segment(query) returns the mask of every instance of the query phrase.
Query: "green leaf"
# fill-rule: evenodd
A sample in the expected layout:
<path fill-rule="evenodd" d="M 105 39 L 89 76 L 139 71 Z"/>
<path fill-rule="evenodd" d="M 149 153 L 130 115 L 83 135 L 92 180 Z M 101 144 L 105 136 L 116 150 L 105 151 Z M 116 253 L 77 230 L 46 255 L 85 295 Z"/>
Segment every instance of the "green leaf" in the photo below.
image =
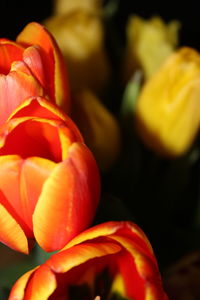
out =
<path fill-rule="evenodd" d="M 138 70 L 138 71 L 135 72 L 133 76 L 128 83 L 125 89 L 122 101 L 121 110 L 121 115 L 123 120 L 125 121 L 131 119 L 129 118 L 133 118 L 134 109 L 138 96 L 139 92 L 140 92 L 142 76 L 142 72 Z"/>

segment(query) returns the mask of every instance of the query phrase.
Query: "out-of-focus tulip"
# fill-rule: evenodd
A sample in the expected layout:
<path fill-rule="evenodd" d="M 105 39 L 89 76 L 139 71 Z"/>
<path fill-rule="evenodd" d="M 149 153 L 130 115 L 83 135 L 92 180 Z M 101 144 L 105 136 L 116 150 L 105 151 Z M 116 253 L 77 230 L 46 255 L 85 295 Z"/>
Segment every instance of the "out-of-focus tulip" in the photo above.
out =
<path fill-rule="evenodd" d="M 28 272 L 17 281 L 13 287 L 8 300 L 24 300 L 69 299 L 106 299 L 162 300 L 167 300 L 168 298 L 163 289 L 160 275 L 156 260 L 149 242 L 143 232 L 135 224 L 128 222 L 108 222 L 89 229 L 76 237 L 59 252 L 46 261 L 47 262 L 35 269 Z"/>
<path fill-rule="evenodd" d="M 75 10 L 64 15 L 56 15 L 51 17 L 45 21 L 45 25 L 55 38 L 61 50 L 65 60 L 69 74 L 70 86 L 73 92 L 84 88 L 88 88 L 98 92 L 104 88 L 108 81 L 110 72 L 110 68 L 104 45 L 104 28 L 101 19 L 96 15 L 88 11 L 80 9 L 81 10 Z"/>
<path fill-rule="evenodd" d="M 45 96 L 52 101 L 65 108 L 66 113 L 69 111 L 69 92 L 63 59 L 54 39 L 47 31 L 44 27 L 37 23 L 29 23 L 18 36 L 15 42 L 5 39 L 0 39 L 0 112 L 0 124 L 3 124 L 12 111 L 27 98 L 33 96 Z"/>
<path fill-rule="evenodd" d="M 184 154 L 191 146 L 199 129 L 200 117 L 200 54 L 191 48 L 181 48 L 180 50 L 172 54 L 156 73 L 144 86 L 136 104 L 135 119 L 136 117 L 136 125 L 140 135 L 146 144 L 159 153 L 168 156 L 176 156 Z"/>
<path fill-rule="evenodd" d="M 90 152 L 84 144 L 81 135 L 73 122 L 51 103 L 39 97 L 27 99 L 20 107 L 19 106 L 0 130 L 0 241 L 12 248 L 27 254 L 34 238 L 45 251 L 54 251 L 62 248 L 66 243 L 89 225 L 93 218 L 99 200 L 99 175 L 95 160 Z"/>
<path fill-rule="evenodd" d="M 149 20 L 145 20 L 137 16 L 133 16 L 129 19 L 126 30 L 127 38 L 127 47 L 125 55 L 125 60 L 124 65 L 125 79 L 129 79 L 134 72 L 138 68 L 143 70 L 145 79 L 148 79 L 160 66 L 164 61 L 174 50 L 178 43 L 178 34 L 179 24 L 177 21 L 173 21 L 166 25 L 160 17 L 153 17 Z"/>
<path fill-rule="evenodd" d="M 101 12 L 102 4 L 102 0 L 66 0 L 54 0 L 54 14 L 59 14 L 59 15 L 72 12 L 73 11 L 79 9 L 88 11 L 94 13 L 99 13 Z"/>
<path fill-rule="evenodd" d="M 106 170 L 114 163 L 118 156 L 120 151 L 121 145 L 121 138 L 120 129 L 118 125 L 117 121 L 114 117 L 91 91 L 87 90 L 84 90 L 74 94 L 72 112 L 72 117 L 75 122 L 78 126 L 82 134 L 87 145 L 92 151 L 99 165 L 102 170 Z"/>

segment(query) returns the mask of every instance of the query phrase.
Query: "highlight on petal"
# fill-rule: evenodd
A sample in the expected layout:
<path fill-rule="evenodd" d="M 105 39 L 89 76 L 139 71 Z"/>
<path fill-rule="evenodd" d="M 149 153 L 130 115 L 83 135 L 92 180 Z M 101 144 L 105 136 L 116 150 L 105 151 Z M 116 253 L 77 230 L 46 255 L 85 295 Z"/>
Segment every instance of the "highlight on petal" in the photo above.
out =
<path fill-rule="evenodd" d="M 87 227 L 94 217 L 99 198 L 99 175 L 96 164 L 89 150 L 83 145 L 75 142 L 69 149 L 68 156 L 64 162 L 58 164 L 44 184 L 42 191 L 34 212 L 33 218 L 34 234 L 39 245 L 46 251 L 53 251 L 61 249 L 67 242 Z"/>
<path fill-rule="evenodd" d="M 86 230 L 75 237 L 64 247 L 61 251 L 69 248 L 85 241 L 94 239 L 98 237 L 104 236 L 108 236 L 112 234 L 116 233 L 117 230 L 121 228 L 122 224 L 122 222 L 114 222 L 110 221 L 110 222 L 105 223 L 94 226 Z"/>
<path fill-rule="evenodd" d="M 83 244 L 76 245 L 64 251 L 62 251 L 52 256 L 51 257 L 46 263 L 54 272 L 59 273 L 63 273 L 67 272 L 73 268 L 82 264 L 92 259 L 97 258 L 103 257 L 107 255 L 115 254 L 121 251 L 121 248 L 119 244 L 108 242 L 98 242 L 100 243 L 91 242 L 87 243 L 87 242 L 82 245 Z"/>
<path fill-rule="evenodd" d="M 41 265 L 39 269 L 37 269 L 31 277 L 29 281 L 29 283 L 26 289 L 25 298 L 25 299 L 34 300 L 43 300 L 49 299 L 49 296 L 53 293 L 57 286 L 56 281 L 55 274 L 45 265 Z M 11 299 L 8 300 L 12 300 L 12 297 Z"/>
<path fill-rule="evenodd" d="M 34 45 L 38 45 L 41 49 L 40 53 L 41 55 L 44 67 L 45 77 L 46 79 L 45 86 L 47 93 L 50 97 L 50 99 L 54 100 L 58 105 L 65 109 L 66 112 L 69 112 L 70 103 L 69 100 L 69 89 L 67 77 L 64 63 L 63 58 L 59 49 L 54 39 L 50 33 L 41 25 L 37 23 L 33 22 L 27 25 L 17 37 L 17 42 L 22 45 L 26 47 Z M 32 71 L 33 64 L 26 61 Z"/>
<path fill-rule="evenodd" d="M 20 226 L 16 221 L 8 212 L 2 204 L 0 203 L 0 237 L 0 241 L 8 246 L 13 249 L 21 252 L 27 254 L 29 253 L 28 242 L 28 241 L 24 232 Z M 3 196 L 4 198 L 3 194 L 0 190 L 0 202 L 1 202 Z"/>

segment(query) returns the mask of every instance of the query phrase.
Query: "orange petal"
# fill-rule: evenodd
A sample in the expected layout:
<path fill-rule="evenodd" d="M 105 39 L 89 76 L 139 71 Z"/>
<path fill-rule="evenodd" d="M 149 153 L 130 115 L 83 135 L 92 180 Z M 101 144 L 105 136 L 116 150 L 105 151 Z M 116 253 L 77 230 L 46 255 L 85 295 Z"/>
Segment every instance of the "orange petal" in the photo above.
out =
<path fill-rule="evenodd" d="M 10 294 L 8 300 L 24 300 L 24 296 L 27 284 L 31 276 L 36 269 L 36 268 L 26 273 L 16 281 L 16 282 L 13 286 Z"/>
<path fill-rule="evenodd" d="M 33 156 L 37 156 L 45 158 L 53 161 L 58 162 L 62 160 L 62 152 L 58 130 L 59 126 L 63 127 L 63 122 L 55 120 L 47 119 L 42 119 L 29 117 L 20 118 L 12 119 L 8 122 L 1 128 L 0 137 L 0 155 L 16 154 L 20 156 L 25 159 L 25 158 Z M 26 143 L 19 143 L 19 141 L 26 141 Z"/>
<path fill-rule="evenodd" d="M 67 272 L 71 269 L 84 263 L 92 259 L 107 256 L 105 255 L 115 254 L 121 251 L 121 247 L 115 243 L 110 243 L 106 241 L 103 243 L 97 243 L 93 242 L 80 244 L 65 250 L 57 253 L 50 258 L 46 263 L 49 267 L 57 273 L 62 273 Z"/>
<path fill-rule="evenodd" d="M 62 251 L 80 243 L 90 240 L 100 237 L 106 237 L 111 235 L 115 233 L 120 229 L 122 228 L 124 223 L 127 223 L 125 222 L 115 222 L 109 221 L 111 222 L 108 222 L 94 226 L 86 230 L 78 235 L 65 246 L 61 251 Z"/>
<path fill-rule="evenodd" d="M 72 131 L 74 135 L 76 140 L 80 142 L 83 142 L 83 138 L 79 130 L 73 121 L 60 109 L 55 105 L 49 102 L 49 101 L 42 97 L 32 97 L 25 100 L 21 105 L 16 108 L 10 116 L 8 120 L 13 119 L 11 118 L 28 117 L 46 118 L 50 119 L 61 120 L 65 121 L 65 126 L 66 126 Z"/>
<path fill-rule="evenodd" d="M 51 270 L 45 265 L 41 265 L 33 274 L 29 281 L 25 291 L 25 297 L 21 299 L 34 300 L 47 300 L 54 291 L 55 290 L 57 285 L 55 276 Z"/>
<path fill-rule="evenodd" d="M 24 232 L 20 226 L 16 221 L 8 212 L 2 204 L 0 203 L 0 236 L 0 241 L 5 244 L 9 247 L 17 251 L 27 254 L 29 253 L 28 242 L 28 241 Z M 3 193 L 1 191 L 0 194 L 0 202 L 1 202 L 2 197 L 4 197 Z"/>
<path fill-rule="evenodd" d="M 64 107 L 66 112 L 69 112 L 70 103 L 69 100 L 69 89 L 67 77 L 65 67 L 64 61 L 60 51 L 54 39 L 50 33 L 41 25 L 37 23 L 33 22 L 28 24 L 18 36 L 16 41 L 26 47 L 32 45 L 36 45 L 40 46 L 42 50 L 41 55 L 44 66 L 45 77 L 46 79 L 45 86 L 50 99 L 55 101 L 58 105 Z"/>
<path fill-rule="evenodd" d="M 16 107 L 22 103 L 26 98 L 33 96 L 43 96 L 44 92 L 42 88 L 39 83 L 32 75 L 28 74 L 28 70 L 24 72 L 25 65 L 23 65 L 23 73 L 22 70 L 22 64 L 17 64 L 15 63 L 11 71 L 8 75 L 0 75 L 0 91 L 1 89 L 0 98 L 0 125 L 3 124 Z"/>
<path fill-rule="evenodd" d="M 151 290 L 155 288 L 154 295 L 154 299 L 159 300 L 163 298 L 159 297 L 155 297 L 156 294 L 160 295 L 164 295 L 161 279 L 155 256 L 153 254 L 149 248 L 143 246 L 141 242 L 137 238 L 136 239 L 134 233 L 131 240 L 129 233 L 127 238 L 126 233 L 124 235 L 120 234 L 116 234 L 111 236 L 112 239 L 117 242 L 122 246 L 127 253 L 122 257 L 118 260 L 119 268 L 124 280 L 127 293 L 128 297 L 135 299 L 143 300 L 149 287 L 153 287 L 149 289 Z M 137 283 L 133 287 L 133 282 Z"/>
<path fill-rule="evenodd" d="M 0 63 L 0 74 L 5 74 L 5 75 L 9 73 L 11 66 L 11 65 L 14 61 L 21 60 L 22 60 L 22 57 L 24 49 L 23 47 L 11 41 L 4 39 L 2 40 L 1 38 L 0 43 L 0 58 L 1 56 Z"/>
<path fill-rule="evenodd" d="M 42 58 L 40 52 L 41 54 L 41 50 L 39 46 L 35 45 L 33 46 L 31 46 L 24 50 L 23 56 L 23 60 L 29 68 L 34 76 L 34 78 L 35 76 L 40 83 L 41 85 L 45 90 L 46 85 L 45 72 L 45 67 L 43 64 Z"/>
<path fill-rule="evenodd" d="M 62 163 L 58 164 L 44 184 L 42 192 L 37 204 L 33 217 L 33 222 L 34 232 L 36 239 L 42 248 L 46 251 L 53 251 L 61 249 L 66 243 L 76 235 L 87 227 L 92 220 L 96 209 L 99 198 L 99 175 L 96 164 L 91 154 L 87 148 L 81 144 L 77 143 L 74 143 L 69 150 L 68 158 Z"/>
<path fill-rule="evenodd" d="M 55 165 L 53 162 L 37 157 L 27 158 L 29 159 L 24 160 L 20 157 L 16 155 L 9 155 L 7 156 L 0 156 L 0 189 L 3 193 L 5 197 L 1 202 L 6 208 L 9 212 L 21 226 L 25 232 L 29 237 L 33 237 L 32 226 L 32 217 L 35 206 L 41 192 L 42 188 L 44 182 L 52 171 Z"/>
<path fill-rule="evenodd" d="M 0 155 L 16 154 L 21 156 L 22 158 L 26 158 L 32 156 L 37 156 L 46 158 L 55 162 L 59 162 L 66 158 L 68 154 L 68 149 L 70 145 L 74 142 L 83 140 L 78 130 L 73 122 L 67 117 L 65 122 L 59 119 L 48 119 L 28 117 L 19 117 L 17 118 L 11 118 L 8 122 L 4 124 L 0 130 Z M 18 141 L 26 141 L 26 143 L 18 143 Z M 33 110 L 37 107 L 32 106 Z M 70 128 L 66 127 L 70 124 Z M 22 106 L 22 111 L 24 108 Z"/>

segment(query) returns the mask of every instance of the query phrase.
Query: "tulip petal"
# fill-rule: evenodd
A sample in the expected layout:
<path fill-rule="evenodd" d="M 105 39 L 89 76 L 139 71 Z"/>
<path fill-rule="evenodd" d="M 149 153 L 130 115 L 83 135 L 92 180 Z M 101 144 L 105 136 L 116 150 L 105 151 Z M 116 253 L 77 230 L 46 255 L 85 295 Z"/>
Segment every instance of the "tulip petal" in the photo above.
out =
<path fill-rule="evenodd" d="M 119 235 L 119 234 L 123 236 L 123 235 L 130 236 L 129 238 L 133 238 L 133 232 L 134 234 L 135 232 L 135 237 L 134 237 L 137 241 L 138 242 L 142 243 L 143 247 L 146 247 L 146 242 L 151 252 L 152 250 L 151 246 L 150 244 L 142 230 L 135 224 L 131 222 L 125 221 L 118 222 L 112 221 L 104 223 L 92 227 L 86 230 L 82 233 L 81 233 L 71 240 L 62 250 L 67 249 L 77 244 L 103 236 L 105 237 L 114 236 L 115 236 L 115 234 Z M 137 239 L 137 235 L 141 239 Z M 144 239 L 145 242 L 141 241 Z"/>
<path fill-rule="evenodd" d="M 12 119 L 8 122 L 1 128 L 0 135 L 0 155 L 15 154 L 20 155 L 23 159 L 33 156 L 37 156 L 45 158 L 53 161 L 58 162 L 62 160 L 62 152 L 61 143 L 59 135 L 59 128 L 64 126 L 64 122 L 55 120 L 47 119 L 42 119 L 29 117 L 20 118 Z M 26 141 L 26 143 L 19 143 L 19 141 Z"/>
<path fill-rule="evenodd" d="M 79 130 L 73 121 L 60 109 L 56 106 L 49 102 L 49 101 L 42 97 L 32 97 L 25 100 L 21 105 L 16 108 L 10 116 L 8 120 L 13 119 L 11 118 L 30 117 L 45 118 L 65 121 L 65 125 L 70 128 L 74 135 L 76 140 L 80 142 L 83 142 L 83 138 Z"/>
<path fill-rule="evenodd" d="M 64 61 L 61 54 L 59 49 L 54 39 L 50 33 L 41 25 L 37 23 L 33 22 L 28 24 L 18 36 L 16 41 L 24 46 L 38 45 L 42 50 L 40 52 L 42 59 L 44 67 L 45 76 L 46 80 L 44 85 L 46 89 L 47 93 L 50 97 L 50 99 L 55 101 L 60 106 L 64 107 L 66 112 L 69 112 L 69 90 L 67 77 L 65 67 Z M 27 62 L 31 70 L 36 68 L 32 63 Z"/>
<path fill-rule="evenodd" d="M 156 294 L 163 295 L 161 279 L 155 256 L 151 252 L 147 250 L 149 248 L 145 247 L 145 248 L 141 247 L 137 240 L 134 242 L 134 235 L 132 240 L 125 236 L 121 236 L 116 234 L 117 235 L 112 235 L 112 239 L 122 245 L 127 252 L 124 256 L 120 257 L 119 262 L 120 273 L 121 273 L 124 279 L 125 285 L 127 292 L 128 296 L 134 299 L 143 300 L 146 293 L 146 288 L 150 290 L 154 289 L 154 285 L 156 288 L 154 294 L 155 299 L 161 300 L 161 298 L 155 296 Z M 133 283 L 134 281 L 136 284 L 133 288 Z M 149 286 L 153 287 L 149 289 Z"/>
<path fill-rule="evenodd" d="M 146 293 L 145 296 L 145 300 L 169 300 L 166 294 L 164 292 L 163 294 L 163 289 L 161 288 L 159 289 L 156 281 L 154 285 L 153 283 L 151 284 L 146 286 L 145 293 Z"/>
<path fill-rule="evenodd" d="M 16 107 L 22 103 L 25 99 L 31 96 L 43 96 L 44 92 L 38 81 L 31 75 L 28 74 L 29 71 L 23 72 L 21 70 L 21 64 L 14 63 L 12 71 L 7 75 L 0 75 L 0 91 L 1 89 L 0 98 L 0 125 L 3 124 Z"/>
<path fill-rule="evenodd" d="M 94 226 L 86 230 L 75 237 L 60 251 L 62 251 L 80 243 L 97 238 L 103 236 L 105 237 L 113 234 L 117 232 L 122 226 L 123 222 L 115 222 L 109 221 L 111 222 L 108 222 Z"/>
<path fill-rule="evenodd" d="M 44 182 L 52 171 L 55 165 L 53 162 L 37 157 L 32 157 L 24 160 L 20 157 L 16 155 L 9 155 L 5 156 L 0 156 L 0 189 L 4 194 L 5 198 L 1 202 L 20 226 L 22 227 L 28 237 L 33 237 L 32 226 L 32 215 L 37 201 L 41 192 L 42 188 Z"/>
<path fill-rule="evenodd" d="M 87 227 L 92 220 L 96 209 L 99 198 L 99 173 L 95 162 L 89 150 L 83 145 L 75 142 L 69 149 L 68 158 L 63 162 L 57 165 L 49 177 L 44 184 L 42 192 L 35 209 L 33 217 L 34 234 L 38 243 L 46 251 L 53 251 L 61 249 L 67 242 L 80 232 Z"/>
<path fill-rule="evenodd" d="M 4 39 L 2 40 L 1 38 L 0 43 L 0 58 L 1 56 L 0 63 L 0 74 L 5 74 L 5 75 L 9 73 L 11 64 L 13 63 L 13 61 L 21 60 L 22 58 L 23 53 L 24 49 L 23 47 L 19 45 L 14 42 Z"/>
<path fill-rule="evenodd" d="M 35 271 L 38 268 L 36 268 L 26 273 L 15 282 L 14 286 L 13 286 L 10 294 L 8 300 L 24 300 L 24 297 L 26 286 L 31 276 Z"/>
<path fill-rule="evenodd" d="M 0 241 L 5 244 L 9 247 L 17 251 L 27 254 L 29 253 L 28 241 L 24 232 L 20 226 L 16 221 L 9 213 L 1 203 L 0 204 Z M 0 203 L 1 201 L 4 196 L 1 191 L 0 194 Z"/>
<path fill-rule="evenodd" d="M 105 243 L 98 242 L 100 243 L 91 242 L 89 243 L 85 243 L 77 245 L 53 255 L 46 263 L 54 272 L 59 273 L 63 273 L 67 272 L 73 268 L 82 264 L 92 259 L 107 256 L 105 255 L 115 254 L 121 251 L 122 248 L 118 244 L 114 243 L 104 242 Z"/>
<path fill-rule="evenodd" d="M 56 288 L 57 284 L 56 283 L 56 279 L 54 273 L 45 265 L 41 265 L 34 273 L 30 279 L 27 286 L 25 293 L 25 297 L 22 299 L 33 300 L 45 300 L 49 299 L 49 296 L 53 293 Z"/>
<path fill-rule="evenodd" d="M 36 77 L 39 82 L 40 82 L 41 86 L 45 89 L 46 80 L 45 79 L 45 67 L 43 64 L 42 58 L 40 53 L 41 51 L 40 47 L 36 45 L 32 46 L 31 46 L 25 49 L 23 55 L 23 60 L 27 65 L 30 69 L 34 77 Z"/>
<path fill-rule="evenodd" d="M 134 260 L 138 257 L 132 256 L 126 252 L 126 249 L 123 254 L 119 257 L 118 262 L 118 270 L 121 275 L 123 279 L 124 285 L 124 289 L 128 298 L 132 299 L 143 300 L 145 296 L 145 287 L 146 283 L 148 286 L 148 278 L 142 277 L 138 272 L 137 268 L 137 264 Z"/>

